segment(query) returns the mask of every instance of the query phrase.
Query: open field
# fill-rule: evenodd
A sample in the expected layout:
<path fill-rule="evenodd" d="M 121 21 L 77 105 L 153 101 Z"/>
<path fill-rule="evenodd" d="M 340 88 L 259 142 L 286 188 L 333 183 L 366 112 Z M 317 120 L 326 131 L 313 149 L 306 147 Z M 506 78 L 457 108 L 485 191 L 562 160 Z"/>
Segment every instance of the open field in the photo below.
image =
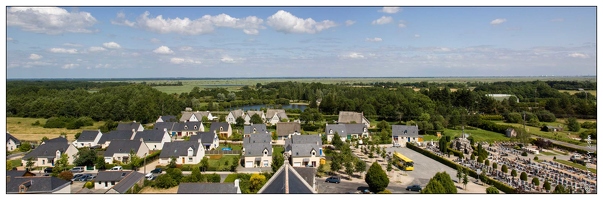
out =
<path fill-rule="evenodd" d="M 577 138 L 579 133 L 571 132 L 565 130 L 561 132 L 545 132 L 540 130 L 540 127 L 535 127 L 527 125 L 526 126 L 526 130 L 531 134 L 546 138 L 552 139 L 560 141 L 566 142 L 583 146 L 586 146 L 586 143 L 580 142 L 577 140 L 571 139 L 573 138 Z M 509 125 L 518 128 L 522 128 L 523 126 L 522 124 L 512 123 L 507 123 L 499 121 L 493 121 L 498 124 Z M 556 123 L 550 123 L 554 126 L 556 126 Z"/>
<path fill-rule="evenodd" d="M 11 134 L 17 138 L 22 141 L 39 141 L 45 136 L 51 139 L 60 136 L 61 133 L 67 133 L 67 138 L 70 142 L 75 140 L 75 134 L 84 130 L 96 130 L 100 126 L 104 124 L 104 122 L 95 122 L 93 126 L 88 126 L 70 130 L 65 128 L 43 128 L 43 126 L 46 122 L 46 119 L 40 118 L 30 118 L 10 117 L 6 118 L 7 131 Z M 39 121 L 41 125 L 39 126 L 32 126 L 31 124 L 37 121 Z"/>
<path fill-rule="evenodd" d="M 585 167 L 585 166 L 580 164 L 574 163 L 570 161 L 555 159 L 557 160 L 553 160 L 556 162 L 570 166 L 578 168 L 583 170 L 587 170 L 587 169 L 593 173 L 597 174 L 596 173 L 596 169 L 590 168 Z"/>
<path fill-rule="evenodd" d="M 582 92 L 584 91 L 573 90 L 559 90 L 559 92 L 567 92 L 572 95 L 576 93 L 578 93 Z M 595 91 L 597 90 L 583 90 L 586 92 L 587 92 L 596 97 L 597 92 Z"/>
<path fill-rule="evenodd" d="M 504 135 L 499 133 L 498 133 L 481 129 L 473 130 L 471 130 L 465 129 L 465 133 L 469 134 L 471 137 L 472 135 L 476 142 L 477 141 L 484 141 L 488 142 L 499 141 L 507 141 L 511 140 Z M 461 137 L 462 131 L 462 130 L 445 129 L 444 131 L 444 135 L 448 135 L 452 137 L 452 138 L 457 137 Z M 431 140 L 436 141 L 439 139 L 435 136 L 431 135 L 424 135 L 423 138 L 426 142 Z"/>
<path fill-rule="evenodd" d="M 581 123 L 588 122 L 586 121 L 591 122 L 597 122 L 597 120 L 595 119 L 576 119 L 577 122 Z M 556 123 L 563 124 L 565 124 L 567 119 L 563 118 L 557 118 L 556 121 Z M 546 123 L 548 123 L 547 121 Z"/>
<path fill-rule="evenodd" d="M 456 83 L 479 82 L 488 82 L 511 81 L 515 82 L 540 80 L 544 81 L 551 80 L 578 81 L 596 81 L 596 77 L 352 77 L 330 78 L 321 78 L 317 77 L 307 78 L 234 78 L 198 79 L 184 78 L 180 79 L 176 78 L 170 79 L 151 79 L 145 80 L 141 79 L 135 80 L 120 80 L 119 82 L 129 82 L 164 83 L 174 83 L 178 81 L 182 82 L 183 86 L 155 86 L 156 89 L 170 94 L 175 93 L 190 92 L 196 86 L 201 89 L 208 88 L 222 87 L 226 88 L 230 91 L 236 91 L 241 87 L 246 85 L 250 86 L 254 86 L 258 83 L 265 84 L 272 82 L 287 82 L 285 81 L 312 83 L 313 82 L 327 84 L 344 84 L 363 83 L 386 82 L 412 83 L 425 81 L 433 83 Z M 112 82 L 117 82 L 113 79 Z"/>

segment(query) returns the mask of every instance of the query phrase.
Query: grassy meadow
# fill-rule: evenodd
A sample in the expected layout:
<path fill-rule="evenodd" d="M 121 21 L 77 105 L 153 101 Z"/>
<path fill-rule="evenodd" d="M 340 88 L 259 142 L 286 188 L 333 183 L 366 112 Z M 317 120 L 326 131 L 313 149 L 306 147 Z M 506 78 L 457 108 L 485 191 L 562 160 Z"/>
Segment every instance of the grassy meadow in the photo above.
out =
<path fill-rule="evenodd" d="M 51 139 L 58 137 L 63 133 L 67 133 L 67 138 L 70 142 L 75 140 L 75 134 L 84 130 L 96 130 L 100 126 L 104 124 L 104 122 L 95 122 L 93 126 L 88 126 L 70 130 L 65 128 L 45 128 L 43 127 L 46 122 L 46 119 L 40 118 L 29 118 L 11 117 L 7 117 L 6 120 L 7 131 L 12 135 L 22 141 L 39 141 L 45 136 Z M 37 121 L 41 122 L 39 126 L 31 125 Z"/>
<path fill-rule="evenodd" d="M 466 129 L 464 131 L 475 139 L 475 141 L 483 141 L 487 142 L 502 141 L 508 141 L 511 139 L 509 138 L 508 138 L 503 134 L 498 133 L 481 129 L 472 130 Z M 461 135 L 463 131 L 462 130 L 446 129 L 444 131 L 444 135 L 448 135 L 452 137 L 452 138 L 457 137 L 461 137 Z M 440 140 L 436 137 L 438 136 L 430 135 L 424 135 L 422 139 L 426 142 L 431 140 L 435 141 L 433 142 Z"/>

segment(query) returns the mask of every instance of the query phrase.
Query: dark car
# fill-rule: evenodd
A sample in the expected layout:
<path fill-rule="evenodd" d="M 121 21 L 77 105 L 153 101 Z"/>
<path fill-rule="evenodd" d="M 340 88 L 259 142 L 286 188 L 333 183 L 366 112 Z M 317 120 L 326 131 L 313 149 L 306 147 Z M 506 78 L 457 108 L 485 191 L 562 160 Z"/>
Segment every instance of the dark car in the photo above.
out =
<path fill-rule="evenodd" d="M 90 177 L 92 177 L 92 174 L 86 174 L 82 175 L 79 179 L 76 180 L 84 182 L 88 180 L 89 180 Z"/>
<path fill-rule="evenodd" d="M 332 176 L 328 178 L 327 178 L 325 182 L 333 183 L 337 183 L 338 185 L 340 182 L 340 178 L 336 176 Z"/>
<path fill-rule="evenodd" d="M 157 168 L 153 170 L 152 169 L 151 173 L 155 174 L 159 174 L 162 173 L 162 169 L 161 168 Z"/>
<path fill-rule="evenodd" d="M 80 179 L 84 174 L 75 174 L 71 180 L 71 181 L 75 181 Z"/>
<path fill-rule="evenodd" d="M 421 191 L 422 189 L 420 185 L 410 185 L 412 186 L 407 186 L 406 190 L 409 191 Z"/>
<path fill-rule="evenodd" d="M 53 171 L 53 167 L 48 167 L 44 169 L 44 172 L 47 173 L 52 173 Z"/>

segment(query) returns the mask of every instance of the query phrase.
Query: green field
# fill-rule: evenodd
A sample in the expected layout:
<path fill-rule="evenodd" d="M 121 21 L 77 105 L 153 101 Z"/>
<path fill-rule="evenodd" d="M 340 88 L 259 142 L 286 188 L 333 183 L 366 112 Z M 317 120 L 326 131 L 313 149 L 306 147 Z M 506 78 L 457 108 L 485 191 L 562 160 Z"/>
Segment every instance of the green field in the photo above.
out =
<path fill-rule="evenodd" d="M 75 141 L 75 134 L 84 130 L 97 130 L 99 126 L 104 125 L 104 122 L 96 122 L 91 126 L 82 127 L 79 129 L 74 129 L 70 130 L 65 128 L 43 128 L 43 125 L 46 123 L 47 119 L 41 118 L 29 118 L 11 117 L 7 117 L 6 122 L 7 130 L 10 134 L 23 141 L 39 141 L 45 136 L 49 138 L 54 138 L 59 137 L 61 133 L 66 133 L 68 141 Z M 31 124 L 39 120 L 40 126 L 32 126 Z"/>
<path fill-rule="evenodd" d="M 586 146 L 586 143 L 580 142 L 577 140 L 573 139 L 569 136 L 577 138 L 579 133 L 566 131 L 560 132 L 545 132 L 540 130 L 540 127 L 535 127 L 527 125 L 526 126 L 526 130 L 531 134 L 542 137 L 555 140 L 566 142 L 578 145 L 585 146 Z M 499 121 L 494 121 L 495 123 L 500 124 L 512 126 L 516 128 L 523 128 L 523 124 L 513 123 L 507 123 Z M 555 126 L 560 123 L 549 123 L 554 126 Z"/>
<path fill-rule="evenodd" d="M 557 160 L 553 160 L 556 162 L 560 162 L 559 163 L 574 167 L 584 170 L 587 170 L 587 166 L 586 168 L 585 166 L 580 164 L 574 163 L 570 161 L 555 159 Z M 589 172 L 590 170 L 591 172 L 596 174 L 596 169 L 590 168 L 588 168 Z"/>
<path fill-rule="evenodd" d="M 465 133 L 469 134 L 471 136 L 477 141 L 493 142 L 496 141 L 508 141 L 511 139 L 509 138 L 508 138 L 503 134 L 498 133 L 481 129 L 472 130 L 466 129 L 465 128 Z M 461 137 L 462 131 L 462 130 L 445 129 L 444 131 L 444 135 L 448 135 L 452 137 L 452 138 L 457 137 Z M 423 140 L 427 142 L 431 140 L 436 141 L 438 140 L 436 136 L 430 135 L 423 135 Z"/>

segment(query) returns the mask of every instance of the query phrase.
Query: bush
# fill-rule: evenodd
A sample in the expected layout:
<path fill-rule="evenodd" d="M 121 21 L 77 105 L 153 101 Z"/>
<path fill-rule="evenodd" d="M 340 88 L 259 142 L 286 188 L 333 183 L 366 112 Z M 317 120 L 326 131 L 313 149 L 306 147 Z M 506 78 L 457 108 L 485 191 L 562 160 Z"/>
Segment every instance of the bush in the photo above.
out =
<path fill-rule="evenodd" d="M 31 149 L 31 144 L 28 142 L 23 142 L 19 147 L 19 151 L 24 152 L 30 151 Z"/>
<path fill-rule="evenodd" d="M 499 194 L 499 191 L 496 187 L 492 186 L 490 188 L 489 186 L 486 190 L 486 193 L 489 194 Z"/>
<path fill-rule="evenodd" d="M 385 190 L 379 192 L 376 194 L 392 194 L 390 190 L 385 189 Z"/>
<path fill-rule="evenodd" d="M 532 159 L 534 160 L 535 160 L 535 161 L 539 159 L 538 156 L 536 156 Z"/>
<path fill-rule="evenodd" d="M 89 181 L 85 183 L 84 187 L 90 189 L 94 188 L 94 182 Z"/>
<path fill-rule="evenodd" d="M 220 183 L 221 179 L 220 175 L 219 175 L 215 173 L 211 174 L 207 174 L 206 176 L 207 182 Z"/>
<path fill-rule="evenodd" d="M 158 176 L 156 180 L 155 181 L 155 187 L 161 188 L 165 189 L 173 187 L 178 185 L 178 182 L 171 177 L 171 176 L 167 174 L 163 174 L 159 176 Z"/>
<path fill-rule="evenodd" d="M 521 155 L 524 156 L 528 156 L 527 152 L 524 151 L 524 153 L 523 151 Z"/>

